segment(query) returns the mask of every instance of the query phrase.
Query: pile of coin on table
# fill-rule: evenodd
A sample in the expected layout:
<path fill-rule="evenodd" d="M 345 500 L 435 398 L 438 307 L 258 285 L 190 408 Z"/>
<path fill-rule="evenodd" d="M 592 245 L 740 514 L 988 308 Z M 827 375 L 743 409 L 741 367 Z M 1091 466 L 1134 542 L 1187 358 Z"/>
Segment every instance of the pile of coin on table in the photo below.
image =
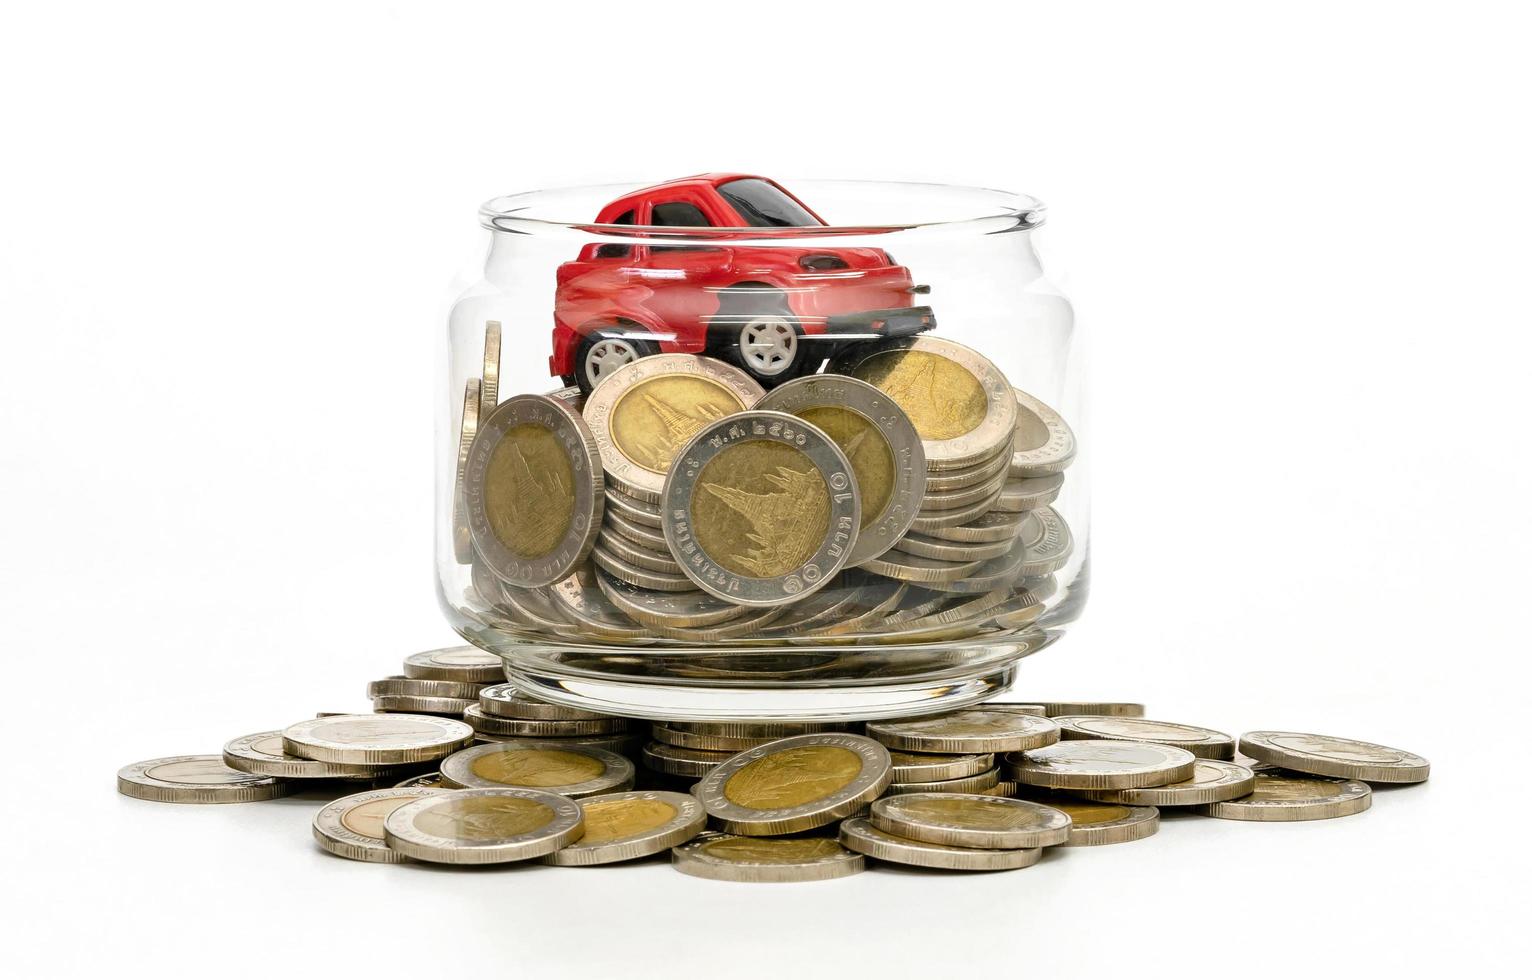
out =
<path fill-rule="evenodd" d="M 374 714 L 328 714 L 229 741 L 220 755 L 170 757 L 127 766 L 118 773 L 118 791 L 138 799 L 182 803 L 229 803 L 275 798 L 302 788 L 369 788 L 327 803 L 313 816 L 312 836 L 325 851 L 354 860 L 478 865 L 535 860 L 563 867 L 615 863 L 669 852 L 675 869 L 699 877 L 752 882 L 817 880 L 853 874 L 876 862 L 953 870 L 1004 870 L 1030 866 L 1048 849 L 1135 841 L 1157 832 L 1161 807 L 1247 822 L 1316 820 L 1361 813 L 1371 804 L 1370 783 L 1417 783 L 1429 777 L 1429 762 L 1413 753 L 1351 739 L 1281 731 L 1250 731 L 1237 738 L 1194 725 L 1144 719 L 1139 703 L 993 703 L 937 716 L 853 724 L 642 721 L 601 715 L 539 701 L 506 685 L 499 658 L 467 646 L 413 655 L 400 675 L 371 683 Z M 406 714 L 401 697 L 422 707 Z"/>
<path fill-rule="evenodd" d="M 1074 434 L 1059 413 L 1010 383 L 988 358 L 953 341 L 925 336 L 859 343 L 833 356 L 824 372 L 790 380 L 767 392 L 742 370 L 706 356 L 659 353 L 611 370 L 584 399 L 577 388 L 498 400 L 499 324 L 487 325 L 483 377 L 470 379 L 464 392 L 453 535 L 457 560 L 472 567 L 466 605 L 488 626 L 569 641 L 713 644 L 731 642 L 918 642 L 1026 627 L 1041 615 L 1074 548 L 1070 528 L 1052 504 L 1076 451 Z"/>

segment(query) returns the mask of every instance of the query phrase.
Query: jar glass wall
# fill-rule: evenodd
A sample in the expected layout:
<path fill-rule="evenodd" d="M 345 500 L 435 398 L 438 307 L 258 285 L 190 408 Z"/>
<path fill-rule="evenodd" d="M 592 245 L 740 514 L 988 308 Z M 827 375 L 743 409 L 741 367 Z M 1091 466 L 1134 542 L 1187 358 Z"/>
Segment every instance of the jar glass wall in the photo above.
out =
<path fill-rule="evenodd" d="M 919 184 L 784 180 L 708 174 L 667 184 L 575 188 L 498 197 L 480 211 L 490 238 L 482 278 L 455 302 L 449 319 L 438 430 L 436 562 L 440 596 L 451 625 L 469 641 L 504 656 L 509 676 L 540 698 L 608 713 L 653 718 L 854 719 L 936 712 L 987 699 L 1010 685 L 1017 661 L 1053 642 L 1079 613 L 1088 587 L 1088 437 L 1083 428 L 1084 349 L 1068 302 L 1045 276 L 1032 239 L 1044 216 L 1038 201 L 998 191 Z"/>

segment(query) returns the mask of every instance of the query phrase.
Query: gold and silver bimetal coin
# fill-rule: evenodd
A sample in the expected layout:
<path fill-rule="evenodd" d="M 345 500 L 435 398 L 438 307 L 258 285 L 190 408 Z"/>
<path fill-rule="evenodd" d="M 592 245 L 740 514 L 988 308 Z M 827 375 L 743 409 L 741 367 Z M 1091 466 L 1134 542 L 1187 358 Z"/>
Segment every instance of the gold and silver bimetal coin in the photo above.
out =
<path fill-rule="evenodd" d="M 473 561 L 474 554 L 467 517 L 466 500 L 464 493 L 466 472 L 469 453 L 477 431 L 483 408 L 481 379 L 471 377 L 466 383 L 461 409 L 456 474 L 452 507 L 453 523 L 452 527 L 454 555 L 458 563 L 467 564 Z"/>
<path fill-rule="evenodd" d="M 480 418 L 486 418 L 499 404 L 499 379 L 501 362 L 502 328 L 500 321 L 488 320 L 485 325 L 483 356 L 480 390 L 481 396 Z"/>
<path fill-rule="evenodd" d="M 867 726 L 867 734 L 893 749 L 916 752 L 951 753 L 989 753 L 1040 748 L 1059 741 L 1060 727 L 1044 717 L 1013 710 L 981 706 L 930 717 L 870 722 Z"/>
<path fill-rule="evenodd" d="M 283 749 L 287 754 L 327 762 L 385 765 L 393 765 L 432 761 L 446 757 L 471 742 L 474 730 L 462 721 L 427 715 L 395 714 L 341 715 L 306 720 L 288 727 L 282 731 Z"/>
<path fill-rule="evenodd" d="M 388 696 L 424 697 L 475 700 L 485 685 L 477 683 L 436 679 L 412 678 L 401 676 L 389 676 L 368 683 L 367 694 L 369 698 Z"/>
<path fill-rule="evenodd" d="M 231 803 L 267 800 L 286 795 L 294 785 L 282 779 L 246 772 L 228 767 L 218 755 L 187 755 L 150 760 L 123 767 L 117 774 L 118 793 L 138 799 L 157 802 L 204 804 Z"/>
<path fill-rule="evenodd" d="M 463 790 L 436 794 L 404 804 L 386 815 L 383 822 L 386 846 L 408 857 L 423 861 L 454 864 L 490 864 L 539 858 L 579 839 L 584 828 L 581 806 L 570 798 L 538 790 L 504 788 Z"/>
<path fill-rule="evenodd" d="M 1194 774 L 1196 757 L 1184 749 L 1157 744 L 1103 740 L 1068 740 L 1030 751 L 1009 753 L 1005 758 L 1006 773 L 1022 784 L 1068 790 L 1121 789 L 1163 785 L 1188 779 Z"/>
<path fill-rule="evenodd" d="M 893 863 L 947 870 L 982 871 L 1013 870 L 1035 864 L 1042 854 L 1042 848 L 998 849 L 963 847 L 920 841 L 894 834 L 877 827 L 869 819 L 859 817 L 846 820 L 840 825 L 840 841 L 847 848 L 877 859 Z"/>
<path fill-rule="evenodd" d="M 632 761 L 614 752 L 588 746 L 566 744 L 551 746 L 529 740 L 520 742 L 499 742 L 475 746 L 448 756 L 440 766 L 445 785 L 456 788 L 524 788 L 550 792 L 569 797 L 582 797 L 630 789 L 634 783 L 635 771 Z"/>
<path fill-rule="evenodd" d="M 806 597 L 829 582 L 849 559 L 858 535 L 860 512 L 857 484 L 848 458 L 830 437 L 816 427 L 787 413 L 748 411 L 705 426 L 681 449 L 664 484 L 662 515 L 666 539 L 688 578 L 699 588 L 734 604 L 760 607 L 782 605 Z"/>
<path fill-rule="evenodd" d="M 1122 717 L 1142 717 L 1146 711 L 1143 703 L 1081 701 L 1041 701 L 1036 703 L 1040 704 L 1050 717 L 1065 715 L 1104 715 Z"/>
<path fill-rule="evenodd" d="M 232 740 L 223 747 L 222 762 L 230 768 L 257 775 L 295 779 L 367 779 L 388 774 L 389 770 L 384 766 L 321 762 L 292 755 L 283 751 L 282 731 L 268 731 L 240 737 Z"/>
<path fill-rule="evenodd" d="M 1299 821 L 1327 819 L 1359 813 L 1369 809 L 1372 798 L 1371 788 L 1362 781 L 1263 769 L 1256 769 L 1254 788 L 1250 794 L 1236 799 L 1212 803 L 1198 807 L 1196 812 L 1212 817 L 1260 822 Z"/>
<path fill-rule="evenodd" d="M 1009 475 L 1015 479 L 1029 479 L 1057 474 L 1069 466 L 1076 454 L 1076 442 L 1073 432 L 1059 413 L 1031 395 L 1019 389 L 1013 389 L 1017 410 L 1013 442 L 1013 452 Z"/>
<path fill-rule="evenodd" d="M 344 797 L 325 806 L 316 813 L 312 826 L 313 835 L 319 846 L 330 853 L 353 860 L 376 863 L 399 863 L 407 859 L 403 854 L 389 848 L 384 839 L 383 823 L 388 814 L 404 804 L 435 795 L 444 794 L 447 790 L 418 786 L 407 788 L 379 789 Z"/>
<path fill-rule="evenodd" d="M 925 842 L 960 847 L 1007 849 L 1044 847 L 1064 843 L 1069 837 L 1070 819 L 1058 809 L 1029 801 L 982 795 L 930 793 L 920 793 L 882 798 L 872 803 L 868 819 L 872 825 L 890 834 Z"/>
<path fill-rule="evenodd" d="M 921 437 L 928 468 L 933 471 L 958 469 L 982 462 L 1010 447 L 1016 437 L 1017 402 L 1010 384 L 992 362 L 971 349 L 942 338 L 919 336 L 850 347 L 834 359 L 831 369 L 871 384 L 890 396 L 908 416 Z"/>
<path fill-rule="evenodd" d="M 1250 768 L 1232 761 L 1198 758 L 1190 779 L 1162 786 L 1112 790 L 1076 790 L 1078 795 L 1095 801 L 1145 806 L 1193 806 L 1235 799 L 1249 795 L 1255 788 L 1255 774 Z"/>
<path fill-rule="evenodd" d="M 732 414 L 751 408 L 765 393 L 744 371 L 714 359 L 687 354 L 657 354 L 628 363 L 601 380 L 587 399 L 582 412 L 593 433 L 606 476 L 620 492 L 650 505 L 659 503 L 666 478 L 678 453 L 702 428 Z"/>
<path fill-rule="evenodd" d="M 1128 842 L 1152 836 L 1159 828 L 1159 810 L 1152 806 L 1135 806 L 1089 801 L 1076 801 L 1049 799 L 1045 804 L 1064 813 L 1071 821 L 1069 834 L 1064 846 L 1094 846 Z"/>
<path fill-rule="evenodd" d="M 616 717 L 537 700 L 523 693 L 514 684 L 504 683 L 485 687 L 477 695 L 479 704 L 484 714 L 503 718 L 539 721 L 619 721 Z"/>
<path fill-rule="evenodd" d="M 1373 743 L 1344 738 L 1304 733 L 1273 731 L 1251 731 L 1240 736 L 1239 749 L 1248 756 L 1267 764 L 1298 772 L 1381 783 L 1411 783 L 1424 781 L 1429 777 L 1429 761 L 1416 754 Z"/>
<path fill-rule="evenodd" d="M 695 877 L 738 882 L 797 882 L 827 880 L 855 874 L 866 869 L 863 855 L 848 850 L 832 837 L 765 838 L 713 833 L 707 833 L 672 850 L 672 864 L 675 870 Z"/>
<path fill-rule="evenodd" d="M 526 588 L 550 585 L 565 578 L 585 561 L 595 543 L 604 504 L 602 462 L 593 436 L 581 415 L 565 402 L 540 395 L 519 395 L 502 402 L 488 418 L 481 420 L 468 457 L 464 494 L 468 523 L 476 553 L 505 584 Z"/>
<path fill-rule="evenodd" d="M 891 760 L 885 746 L 865 736 L 842 733 L 824 733 L 788 737 L 738 754 L 711 770 L 695 788 L 709 814 L 726 832 L 758 836 L 786 834 L 818 828 L 853 813 L 882 794 L 891 782 Z"/>
<path fill-rule="evenodd" d="M 407 657 L 403 665 L 404 676 L 409 678 L 450 680 L 466 683 L 500 683 L 506 680 L 503 661 L 499 656 L 473 646 L 459 646 L 421 652 Z"/>
<path fill-rule="evenodd" d="M 1185 724 L 1111 715 L 1070 714 L 1052 716 L 1052 720 L 1060 726 L 1064 739 L 1105 739 L 1163 744 L 1186 749 L 1199 758 L 1233 760 L 1235 748 L 1234 737 L 1214 730 Z"/>
<path fill-rule="evenodd" d="M 738 753 L 731 752 L 691 749 L 651 740 L 642 750 L 642 759 L 646 767 L 652 770 L 670 775 L 699 779 Z"/>
<path fill-rule="evenodd" d="M 698 835 L 705 827 L 706 813 L 699 801 L 690 794 L 660 791 L 632 791 L 606 794 L 581 799 L 585 831 L 580 839 L 543 858 L 544 863 L 560 866 L 588 866 L 606 864 L 649 856 L 682 844 Z"/>
<path fill-rule="evenodd" d="M 860 496 L 861 512 L 858 535 L 846 566 L 853 568 L 884 553 L 906 533 L 919 512 L 925 491 L 926 467 L 921 437 L 912 423 L 891 397 L 868 383 L 840 375 L 827 374 L 798 378 L 773 389 L 756 405 L 756 409 L 786 412 L 813 424 L 832 438 L 851 462 Z"/>

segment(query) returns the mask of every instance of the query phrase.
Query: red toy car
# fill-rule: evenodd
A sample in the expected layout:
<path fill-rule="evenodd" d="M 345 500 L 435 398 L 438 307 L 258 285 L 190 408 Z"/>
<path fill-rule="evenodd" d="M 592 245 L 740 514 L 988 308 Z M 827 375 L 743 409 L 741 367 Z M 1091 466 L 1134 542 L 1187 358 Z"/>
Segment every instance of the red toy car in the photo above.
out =
<path fill-rule="evenodd" d="M 767 387 L 818 369 L 838 344 L 880 337 L 910 335 L 936 325 L 930 307 L 909 305 L 912 295 L 927 292 L 883 249 L 732 245 L 726 235 L 713 244 L 664 245 L 662 233 L 651 244 L 592 244 L 558 269 L 550 372 L 588 392 L 605 374 L 640 357 L 661 352 L 710 353 L 736 364 Z M 694 228 L 820 227 L 823 220 L 778 184 L 760 176 L 706 173 L 641 189 L 607 205 L 595 219 L 599 224 Z"/>

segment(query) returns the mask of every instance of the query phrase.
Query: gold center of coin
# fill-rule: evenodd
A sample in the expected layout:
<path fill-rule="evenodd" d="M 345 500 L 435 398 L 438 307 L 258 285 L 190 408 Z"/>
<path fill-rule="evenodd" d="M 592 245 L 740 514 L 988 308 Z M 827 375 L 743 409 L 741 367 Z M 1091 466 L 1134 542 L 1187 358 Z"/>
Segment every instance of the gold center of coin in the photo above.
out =
<path fill-rule="evenodd" d="M 573 470 L 569 459 L 554 432 L 541 424 L 523 423 L 509 428 L 491 454 L 484 482 L 485 508 L 488 521 L 496 538 L 509 550 L 523 559 L 540 559 L 554 550 L 562 541 L 572 522 L 575 502 Z"/>
<path fill-rule="evenodd" d="M 996 801 L 983 801 L 936 798 L 924 798 L 902 803 L 894 808 L 897 813 L 911 817 L 950 825 L 955 824 L 970 828 L 989 830 L 1008 830 L 1030 825 L 1034 820 L 1033 815 L 1024 809 Z"/>
<path fill-rule="evenodd" d="M 1275 736 L 1270 739 L 1272 744 L 1295 751 L 1305 752 L 1343 761 L 1374 764 L 1396 764 L 1403 761 L 1405 754 L 1382 746 L 1371 747 L 1348 742 L 1337 742 L 1322 736 L 1296 734 Z"/>
<path fill-rule="evenodd" d="M 851 463 L 861 495 L 862 513 L 860 528 L 866 528 L 882 515 L 892 496 L 895 482 L 895 462 L 887 441 L 873 423 L 860 414 L 835 406 L 822 406 L 804 410 L 799 417 L 823 430 L 845 454 Z"/>
<path fill-rule="evenodd" d="M 316 726 L 312 731 L 313 738 L 324 741 L 352 744 L 361 744 L 395 742 L 414 738 L 440 735 L 442 730 L 430 724 L 401 718 L 377 719 L 354 719 L 326 722 Z"/>
<path fill-rule="evenodd" d="M 744 403 L 729 389 L 709 379 L 686 375 L 662 375 L 638 383 L 618 399 L 611 412 L 608 428 L 615 445 L 625 457 L 651 472 L 662 474 L 667 471 L 675 455 L 702 427 L 727 415 L 744 410 Z"/>
<path fill-rule="evenodd" d="M 1255 802 L 1274 801 L 1292 801 L 1332 797 L 1338 795 L 1338 788 L 1336 784 L 1315 779 L 1274 776 L 1258 772 L 1253 793 L 1247 799 Z"/>
<path fill-rule="evenodd" d="M 831 501 L 825 481 L 811 461 L 795 447 L 764 440 L 750 440 L 725 448 L 703 467 L 691 497 L 693 529 L 698 543 L 709 556 L 731 572 L 748 577 L 775 578 L 797 570 L 819 550 L 829 528 Z"/>
<path fill-rule="evenodd" d="M 383 823 L 387 816 L 399 807 L 423 797 L 415 796 L 400 796 L 365 802 L 347 810 L 341 815 L 340 822 L 344 828 L 360 836 L 382 840 L 384 839 Z"/>
<path fill-rule="evenodd" d="M 579 843 L 589 845 L 602 843 L 635 835 L 658 828 L 674 818 L 677 812 L 674 806 L 661 800 L 643 799 L 626 799 L 594 802 L 583 804 L 585 832 Z"/>
<path fill-rule="evenodd" d="M 574 785 L 598 778 L 605 772 L 605 765 L 598 759 L 584 754 L 550 749 L 513 749 L 483 755 L 473 761 L 470 768 L 477 777 L 509 785 L 536 788 Z"/>
<path fill-rule="evenodd" d="M 1056 802 L 1050 800 L 1045 805 L 1061 810 L 1070 816 L 1075 825 L 1090 825 L 1107 823 L 1127 818 L 1132 815 L 1132 811 L 1123 805 Z"/>
<path fill-rule="evenodd" d="M 715 840 L 704 844 L 701 850 L 718 859 L 741 863 L 770 864 L 797 864 L 834 857 L 841 849 L 837 841 L 827 838 L 751 838 L 738 837 Z"/>
<path fill-rule="evenodd" d="M 554 810 L 539 802 L 515 797 L 477 796 L 451 799 L 423 811 L 415 817 L 414 824 L 421 832 L 438 837 L 466 841 L 494 840 L 517 837 L 537 830 L 554 819 Z"/>
<path fill-rule="evenodd" d="M 923 440 L 943 440 L 955 438 L 976 429 L 988 413 L 988 399 L 977 378 L 965 368 L 950 359 L 926 351 L 892 350 L 869 357 L 856 367 L 854 376 L 881 389 L 905 411 Z"/>
<path fill-rule="evenodd" d="M 261 777 L 232 770 L 217 759 L 191 760 L 162 764 L 145 771 L 145 775 L 151 778 L 168 782 L 202 785 L 225 784 L 253 780 Z"/>
<path fill-rule="evenodd" d="M 763 810 L 790 808 L 824 798 L 850 784 L 861 772 L 862 760 L 855 752 L 839 746 L 816 745 L 791 748 L 769 754 L 745 766 L 729 778 L 724 787 L 725 797 L 739 806 Z"/>

